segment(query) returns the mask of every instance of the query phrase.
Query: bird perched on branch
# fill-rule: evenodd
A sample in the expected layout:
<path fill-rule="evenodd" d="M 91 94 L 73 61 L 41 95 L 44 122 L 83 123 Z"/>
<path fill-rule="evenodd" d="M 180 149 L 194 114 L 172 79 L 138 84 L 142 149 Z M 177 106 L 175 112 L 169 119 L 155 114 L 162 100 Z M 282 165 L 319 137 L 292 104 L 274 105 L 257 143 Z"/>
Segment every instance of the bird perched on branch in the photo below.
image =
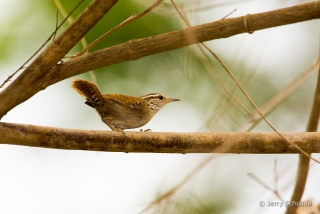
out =
<path fill-rule="evenodd" d="M 107 125 L 114 131 L 119 131 L 123 132 L 123 130 L 137 128 L 142 126 L 149 122 L 158 111 L 164 106 L 168 103 L 176 101 L 180 101 L 180 99 L 173 98 L 169 98 L 159 93 L 152 93 L 142 96 L 134 96 L 119 94 L 108 94 L 102 95 L 96 85 L 88 81 L 79 79 L 75 79 L 72 83 L 71 87 L 87 100 L 84 103 L 93 108 L 97 111 L 100 116 L 102 121 Z"/>

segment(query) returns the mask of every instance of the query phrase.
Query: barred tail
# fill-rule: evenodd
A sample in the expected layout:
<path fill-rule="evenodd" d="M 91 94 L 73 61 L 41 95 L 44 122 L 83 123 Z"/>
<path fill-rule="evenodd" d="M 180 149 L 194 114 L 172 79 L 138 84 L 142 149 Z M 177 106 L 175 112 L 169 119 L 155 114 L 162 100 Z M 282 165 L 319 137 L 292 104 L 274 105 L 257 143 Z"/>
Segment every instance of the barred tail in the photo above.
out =
<path fill-rule="evenodd" d="M 87 100 L 85 103 L 90 106 L 94 108 L 101 106 L 104 104 L 104 100 L 97 86 L 94 84 L 88 81 L 79 79 L 75 79 L 72 83 L 71 87 Z"/>

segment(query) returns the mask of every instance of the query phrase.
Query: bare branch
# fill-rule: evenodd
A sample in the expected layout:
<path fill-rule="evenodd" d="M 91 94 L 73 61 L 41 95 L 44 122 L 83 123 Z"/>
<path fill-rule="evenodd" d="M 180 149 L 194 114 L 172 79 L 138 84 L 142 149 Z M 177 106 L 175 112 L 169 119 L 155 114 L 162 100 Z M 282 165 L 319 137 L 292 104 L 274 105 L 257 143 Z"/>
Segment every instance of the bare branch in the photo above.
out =
<path fill-rule="evenodd" d="M 13 82 L 0 93 L 0 119 L 9 111 L 16 106 L 28 99 L 43 88 L 42 85 L 45 79 L 45 76 L 52 67 L 69 52 L 71 48 L 75 46 L 80 39 L 108 12 L 117 1 L 118 0 L 94 0 L 88 7 L 66 30 L 37 57 L 35 59 Z"/>
<path fill-rule="evenodd" d="M 55 83 L 67 78 L 98 68 L 130 60 L 135 60 L 150 55 L 183 47 L 189 45 L 210 40 L 228 37 L 246 32 L 244 25 L 244 17 L 226 19 L 185 29 L 158 35 L 142 39 L 135 40 L 91 53 L 72 59 L 62 64 L 54 66 L 47 74 L 47 71 L 61 59 L 69 50 L 87 31 L 92 26 L 112 7 L 116 0 L 95 0 L 72 25 L 49 46 L 19 77 L 0 93 L 0 118 L 13 108 L 26 100 L 38 92 Z M 317 1 L 273 11 L 250 15 L 250 18 L 247 17 L 247 27 L 254 31 L 289 24 L 320 18 L 320 2 Z"/>
<path fill-rule="evenodd" d="M 211 40 L 225 38 L 239 34 L 246 33 L 244 25 L 244 17 L 236 17 L 217 21 L 184 29 L 141 39 L 132 40 L 125 43 L 100 50 L 72 59 L 60 66 L 57 66 L 51 70 L 43 86 L 44 88 L 62 80 L 94 69 L 131 60 L 136 60 L 143 57 L 159 53 L 176 49 L 190 45 Z M 320 18 L 320 1 L 315 1 L 287 8 L 261 13 L 251 15 L 247 20 L 247 24 L 252 31 L 256 31 L 269 28 Z"/>
<path fill-rule="evenodd" d="M 310 160 L 311 159 L 303 155 L 299 155 L 299 159 L 297 175 L 295 186 L 291 199 L 292 202 L 300 202 L 304 191 L 307 179 L 309 168 Z M 313 104 L 309 118 L 309 120 L 307 126 L 306 131 L 310 132 L 315 132 L 318 130 L 318 126 L 320 114 L 320 66 L 319 68 L 318 75 L 317 84 L 314 96 Z M 285 214 L 292 214 L 296 213 L 297 206 L 288 206 Z M 312 152 L 311 150 L 310 154 L 310 156 Z"/>
<path fill-rule="evenodd" d="M 238 87 L 256 110 L 259 114 L 270 127 L 283 138 L 286 142 L 290 144 L 297 149 L 302 153 L 313 160 L 319 163 L 320 165 L 320 161 L 317 160 L 313 158 L 307 153 L 303 150 L 294 144 L 293 144 L 288 140 L 280 133 L 278 131 L 271 123 L 262 112 L 252 99 L 248 94 L 243 87 L 236 78 L 228 67 L 222 61 L 218 56 L 218 55 L 213 52 L 206 44 L 202 43 L 200 43 L 203 47 L 211 53 L 221 65 L 233 80 Z M 174 2 L 174 0 L 170 0 L 178 13 L 188 27 L 188 28 L 192 27 L 190 25 L 184 17 Z M 250 34 L 254 32 L 250 30 L 248 30 L 247 22 L 248 16 L 246 16 L 244 20 L 245 26 L 245 28 Z"/>
<path fill-rule="evenodd" d="M 125 132 L 125 136 L 121 132 L 111 131 L 78 130 L 18 124 L 8 123 L 0 123 L 0 144 L 7 144 L 59 149 L 76 150 L 106 151 L 111 152 L 141 152 L 164 153 L 248 153 L 252 154 L 275 153 L 298 153 L 298 151 L 289 144 L 284 141 L 277 133 L 251 133 L 241 132 L 187 133 L 171 133 Z M 307 152 L 320 153 L 320 133 L 314 133 L 282 133 L 287 139 Z"/>
<path fill-rule="evenodd" d="M 152 206 L 159 205 L 162 201 L 167 200 L 174 195 L 177 191 L 181 189 L 182 185 L 187 182 L 191 179 L 191 176 L 188 176 L 185 180 L 178 185 L 174 187 L 161 196 L 156 200 L 149 205 L 143 212 L 151 209 Z M 267 189 L 271 191 L 282 201 L 284 201 L 281 197 L 278 190 L 277 185 L 278 180 L 277 165 L 277 160 L 275 160 L 274 169 L 274 174 L 275 188 L 273 189 L 257 177 L 252 173 L 248 173 L 248 175 Z M 243 90 L 238 81 L 236 80 L 232 74 L 230 74 L 231 72 L 222 62 L 218 57 L 208 46 L 203 43 L 200 43 L 203 47 L 209 51 L 220 63 L 235 81 L 237 85 L 241 88 L 246 96 L 248 97 L 247 93 Z M 191 27 L 190 23 L 189 23 L 173 0 L 171 0 L 172 4 L 179 15 L 180 17 L 187 26 L 189 28 Z M 213 156 L 210 156 L 209 159 L 205 161 L 200 164 L 201 168 L 211 161 L 211 160 Z M 262 113 L 257 107 L 255 104 L 253 104 L 256 108 L 260 115 L 258 114 L 256 115 L 260 116 Z M 317 66 L 319 63 L 320 58 L 319 58 L 316 64 Z M 282 137 L 284 136 L 283 135 L 279 133 L 278 134 Z M 199 171 L 195 170 L 194 172 L 195 174 Z M 248 27 L 246 26 L 247 32 L 248 30 L 249 32 Z M 254 33 L 250 31 L 249 34 L 250 33 Z M 295 89 L 297 84 L 293 84 L 296 86 Z M 236 98 L 234 97 L 234 99 L 238 99 Z M 250 98 L 249 98 L 251 102 L 252 102 Z"/>
<path fill-rule="evenodd" d="M 54 41 L 55 39 L 57 31 L 62 27 L 62 26 L 68 18 L 80 5 L 84 0 L 81 0 L 74 8 L 70 13 L 66 15 L 66 18 L 62 21 L 60 25 L 58 25 L 58 13 L 57 11 L 56 18 L 56 28 L 55 30 L 49 37 L 31 57 L 26 61 L 14 72 L 1 84 L 0 88 L 1 88 L 8 82 L 16 75 L 18 71 L 22 70 L 27 63 L 32 59 L 33 59 L 35 55 L 37 55 L 48 42 L 53 38 Z"/>

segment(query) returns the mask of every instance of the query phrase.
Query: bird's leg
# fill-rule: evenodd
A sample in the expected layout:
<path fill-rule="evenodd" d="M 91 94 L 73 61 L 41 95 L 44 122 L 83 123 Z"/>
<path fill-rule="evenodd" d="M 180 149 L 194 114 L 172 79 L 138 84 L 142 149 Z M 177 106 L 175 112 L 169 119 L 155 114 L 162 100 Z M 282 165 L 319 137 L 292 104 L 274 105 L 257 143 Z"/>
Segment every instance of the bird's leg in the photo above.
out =
<path fill-rule="evenodd" d="M 120 129 L 112 129 L 112 131 L 121 132 L 124 136 L 125 134 L 124 130 Z"/>
<path fill-rule="evenodd" d="M 113 131 L 121 132 L 124 136 L 125 134 L 125 133 L 123 129 L 114 127 L 115 126 L 110 125 L 106 123 L 111 129 Z M 104 122 L 103 119 L 102 121 Z"/>

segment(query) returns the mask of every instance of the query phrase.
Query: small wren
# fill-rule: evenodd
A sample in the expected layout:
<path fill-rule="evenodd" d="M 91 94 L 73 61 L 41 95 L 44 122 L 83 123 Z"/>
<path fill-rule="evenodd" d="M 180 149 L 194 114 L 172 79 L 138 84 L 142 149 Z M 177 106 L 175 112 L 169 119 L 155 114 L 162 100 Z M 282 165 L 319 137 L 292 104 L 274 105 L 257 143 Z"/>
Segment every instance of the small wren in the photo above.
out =
<path fill-rule="evenodd" d="M 107 125 L 114 131 L 122 131 L 126 129 L 131 129 L 140 127 L 148 123 L 153 117 L 162 107 L 168 103 L 175 101 L 180 101 L 180 99 L 173 98 L 169 98 L 159 93 L 152 93 L 142 96 L 134 96 L 119 94 L 108 94 L 102 95 L 96 85 L 90 82 L 85 80 L 75 79 L 72 83 L 71 87 L 87 100 L 84 103 L 93 108 L 97 111 L 100 116 L 102 121 Z"/>

